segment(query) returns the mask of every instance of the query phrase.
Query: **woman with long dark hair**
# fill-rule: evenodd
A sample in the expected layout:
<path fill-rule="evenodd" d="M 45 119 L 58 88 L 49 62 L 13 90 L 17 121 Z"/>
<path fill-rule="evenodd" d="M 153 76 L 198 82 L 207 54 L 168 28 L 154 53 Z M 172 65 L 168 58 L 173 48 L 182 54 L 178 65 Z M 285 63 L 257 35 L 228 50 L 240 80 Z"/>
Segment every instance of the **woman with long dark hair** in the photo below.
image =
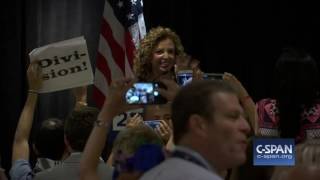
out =
<path fill-rule="evenodd" d="M 272 136 L 286 138 L 295 138 L 297 143 L 298 143 L 306 139 L 320 138 L 320 102 L 318 98 L 319 84 L 319 74 L 317 65 L 314 59 L 309 54 L 302 50 L 298 49 L 294 49 L 285 49 L 280 56 L 275 67 L 275 98 L 263 99 L 257 103 L 258 123 L 257 133 L 263 136 Z"/>

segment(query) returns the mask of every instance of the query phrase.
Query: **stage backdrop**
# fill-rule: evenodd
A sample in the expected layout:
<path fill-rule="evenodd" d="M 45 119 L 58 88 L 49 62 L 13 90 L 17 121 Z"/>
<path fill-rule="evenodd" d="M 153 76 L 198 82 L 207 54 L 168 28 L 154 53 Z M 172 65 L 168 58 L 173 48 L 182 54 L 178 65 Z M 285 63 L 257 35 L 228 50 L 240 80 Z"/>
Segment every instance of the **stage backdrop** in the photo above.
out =
<path fill-rule="evenodd" d="M 252 0 L 242 1 L 221 1 L 215 2 L 184 0 L 144 0 L 144 13 L 147 30 L 158 25 L 167 26 L 176 31 L 180 36 L 187 52 L 201 61 L 201 67 L 206 72 L 230 72 L 234 74 L 241 80 L 255 100 L 272 95 L 272 89 L 273 67 L 282 47 L 293 45 L 306 48 L 319 62 L 320 22 L 320 12 L 316 8 L 315 2 L 306 0 L 300 2 L 269 0 L 256 1 Z M 27 54 L 34 48 L 54 42 L 84 35 L 86 40 L 92 65 L 94 68 L 97 51 L 100 25 L 103 9 L 104 0 L 58 0 L 54 1 L 32 0 L 12 0 L 1 7 L 1 26 L 2 30 L 1 53 L 1 60 L 4 64 L 2 79 L 2 83 L 6 92 L 2 95 L 3 101 L 5 118 L 1 118 L 0 144 L 1 148 L 2 163 L 7 169 L 10 163 L 12 139 L 20 112 L 25 100 L 26 85 L 25 80 L 25 71 L 27 67 Z M 35 124 L 39 124 L 39 121 L 51 117 L 65 118 L 72 107 L 73 101 L 70 91 L 62 91 L 39 96 Z M 89 105 L 94 105 L 90 95 L 92 90 L 89 87 Z"/>

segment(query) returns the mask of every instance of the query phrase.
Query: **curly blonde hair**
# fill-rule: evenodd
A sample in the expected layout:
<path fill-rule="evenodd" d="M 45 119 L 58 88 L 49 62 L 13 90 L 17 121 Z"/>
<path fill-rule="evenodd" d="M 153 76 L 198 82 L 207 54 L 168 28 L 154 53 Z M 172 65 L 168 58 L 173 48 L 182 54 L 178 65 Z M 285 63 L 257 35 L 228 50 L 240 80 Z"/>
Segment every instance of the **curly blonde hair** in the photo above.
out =
<path fill-rule="evenodd" d="M 176 57 L 180 55 L 184 54 L 184 49 L 180 39 L 178 35 L 170 29 L 159 26 L 150 30 L 148 34 L 145 37 L 140 43 L 140 47 L 136 50 L 135 54 L 134 63 L 134 70 L 135 74 L 138 79 L 138 80 L 143 81 L 147 80 L 152 74 L 152 64 L 151 66 L 152 55 L 154 50 L 160 41 L 170 38 L 172 40 L 175 46 L 175 55 Z"/>

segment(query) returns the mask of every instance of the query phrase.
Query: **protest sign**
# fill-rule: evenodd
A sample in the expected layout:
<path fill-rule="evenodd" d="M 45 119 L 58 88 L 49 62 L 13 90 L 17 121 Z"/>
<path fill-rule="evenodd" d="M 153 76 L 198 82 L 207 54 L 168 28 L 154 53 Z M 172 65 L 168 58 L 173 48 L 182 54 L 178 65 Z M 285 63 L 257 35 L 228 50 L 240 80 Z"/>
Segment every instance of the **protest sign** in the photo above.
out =
<path fill-rule="evenodd" d="M 90 61 L 86 43 L 85 39 L 81 37 L 71 39 L 51 44 L 38 48 L 37 48 L 30 52 L 29 55 L 31 62 L 37 60 L 39 64 L 42 69 L 43 77 L 43 83 L 42 87 L 39 91 L 39 93 L 44 93 L 57 91 L 86 85 L 93 84 L 93 75 Z"/>

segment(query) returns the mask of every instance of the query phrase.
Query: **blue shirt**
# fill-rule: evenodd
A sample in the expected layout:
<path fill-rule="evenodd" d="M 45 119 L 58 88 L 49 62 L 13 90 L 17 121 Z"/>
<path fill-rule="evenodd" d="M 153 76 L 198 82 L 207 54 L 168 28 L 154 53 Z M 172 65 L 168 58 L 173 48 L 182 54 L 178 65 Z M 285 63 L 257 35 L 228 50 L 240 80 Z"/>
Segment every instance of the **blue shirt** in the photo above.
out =
<path fill-rule="evenodd" d="M 21 160 L 16 160 L 13 164 L 10 170 L 10 174 L 11 180 L 32 180 L 32 179 L 34 175 L 32 171 L 31 166 L 28 160 L 20 159 Z"/>

